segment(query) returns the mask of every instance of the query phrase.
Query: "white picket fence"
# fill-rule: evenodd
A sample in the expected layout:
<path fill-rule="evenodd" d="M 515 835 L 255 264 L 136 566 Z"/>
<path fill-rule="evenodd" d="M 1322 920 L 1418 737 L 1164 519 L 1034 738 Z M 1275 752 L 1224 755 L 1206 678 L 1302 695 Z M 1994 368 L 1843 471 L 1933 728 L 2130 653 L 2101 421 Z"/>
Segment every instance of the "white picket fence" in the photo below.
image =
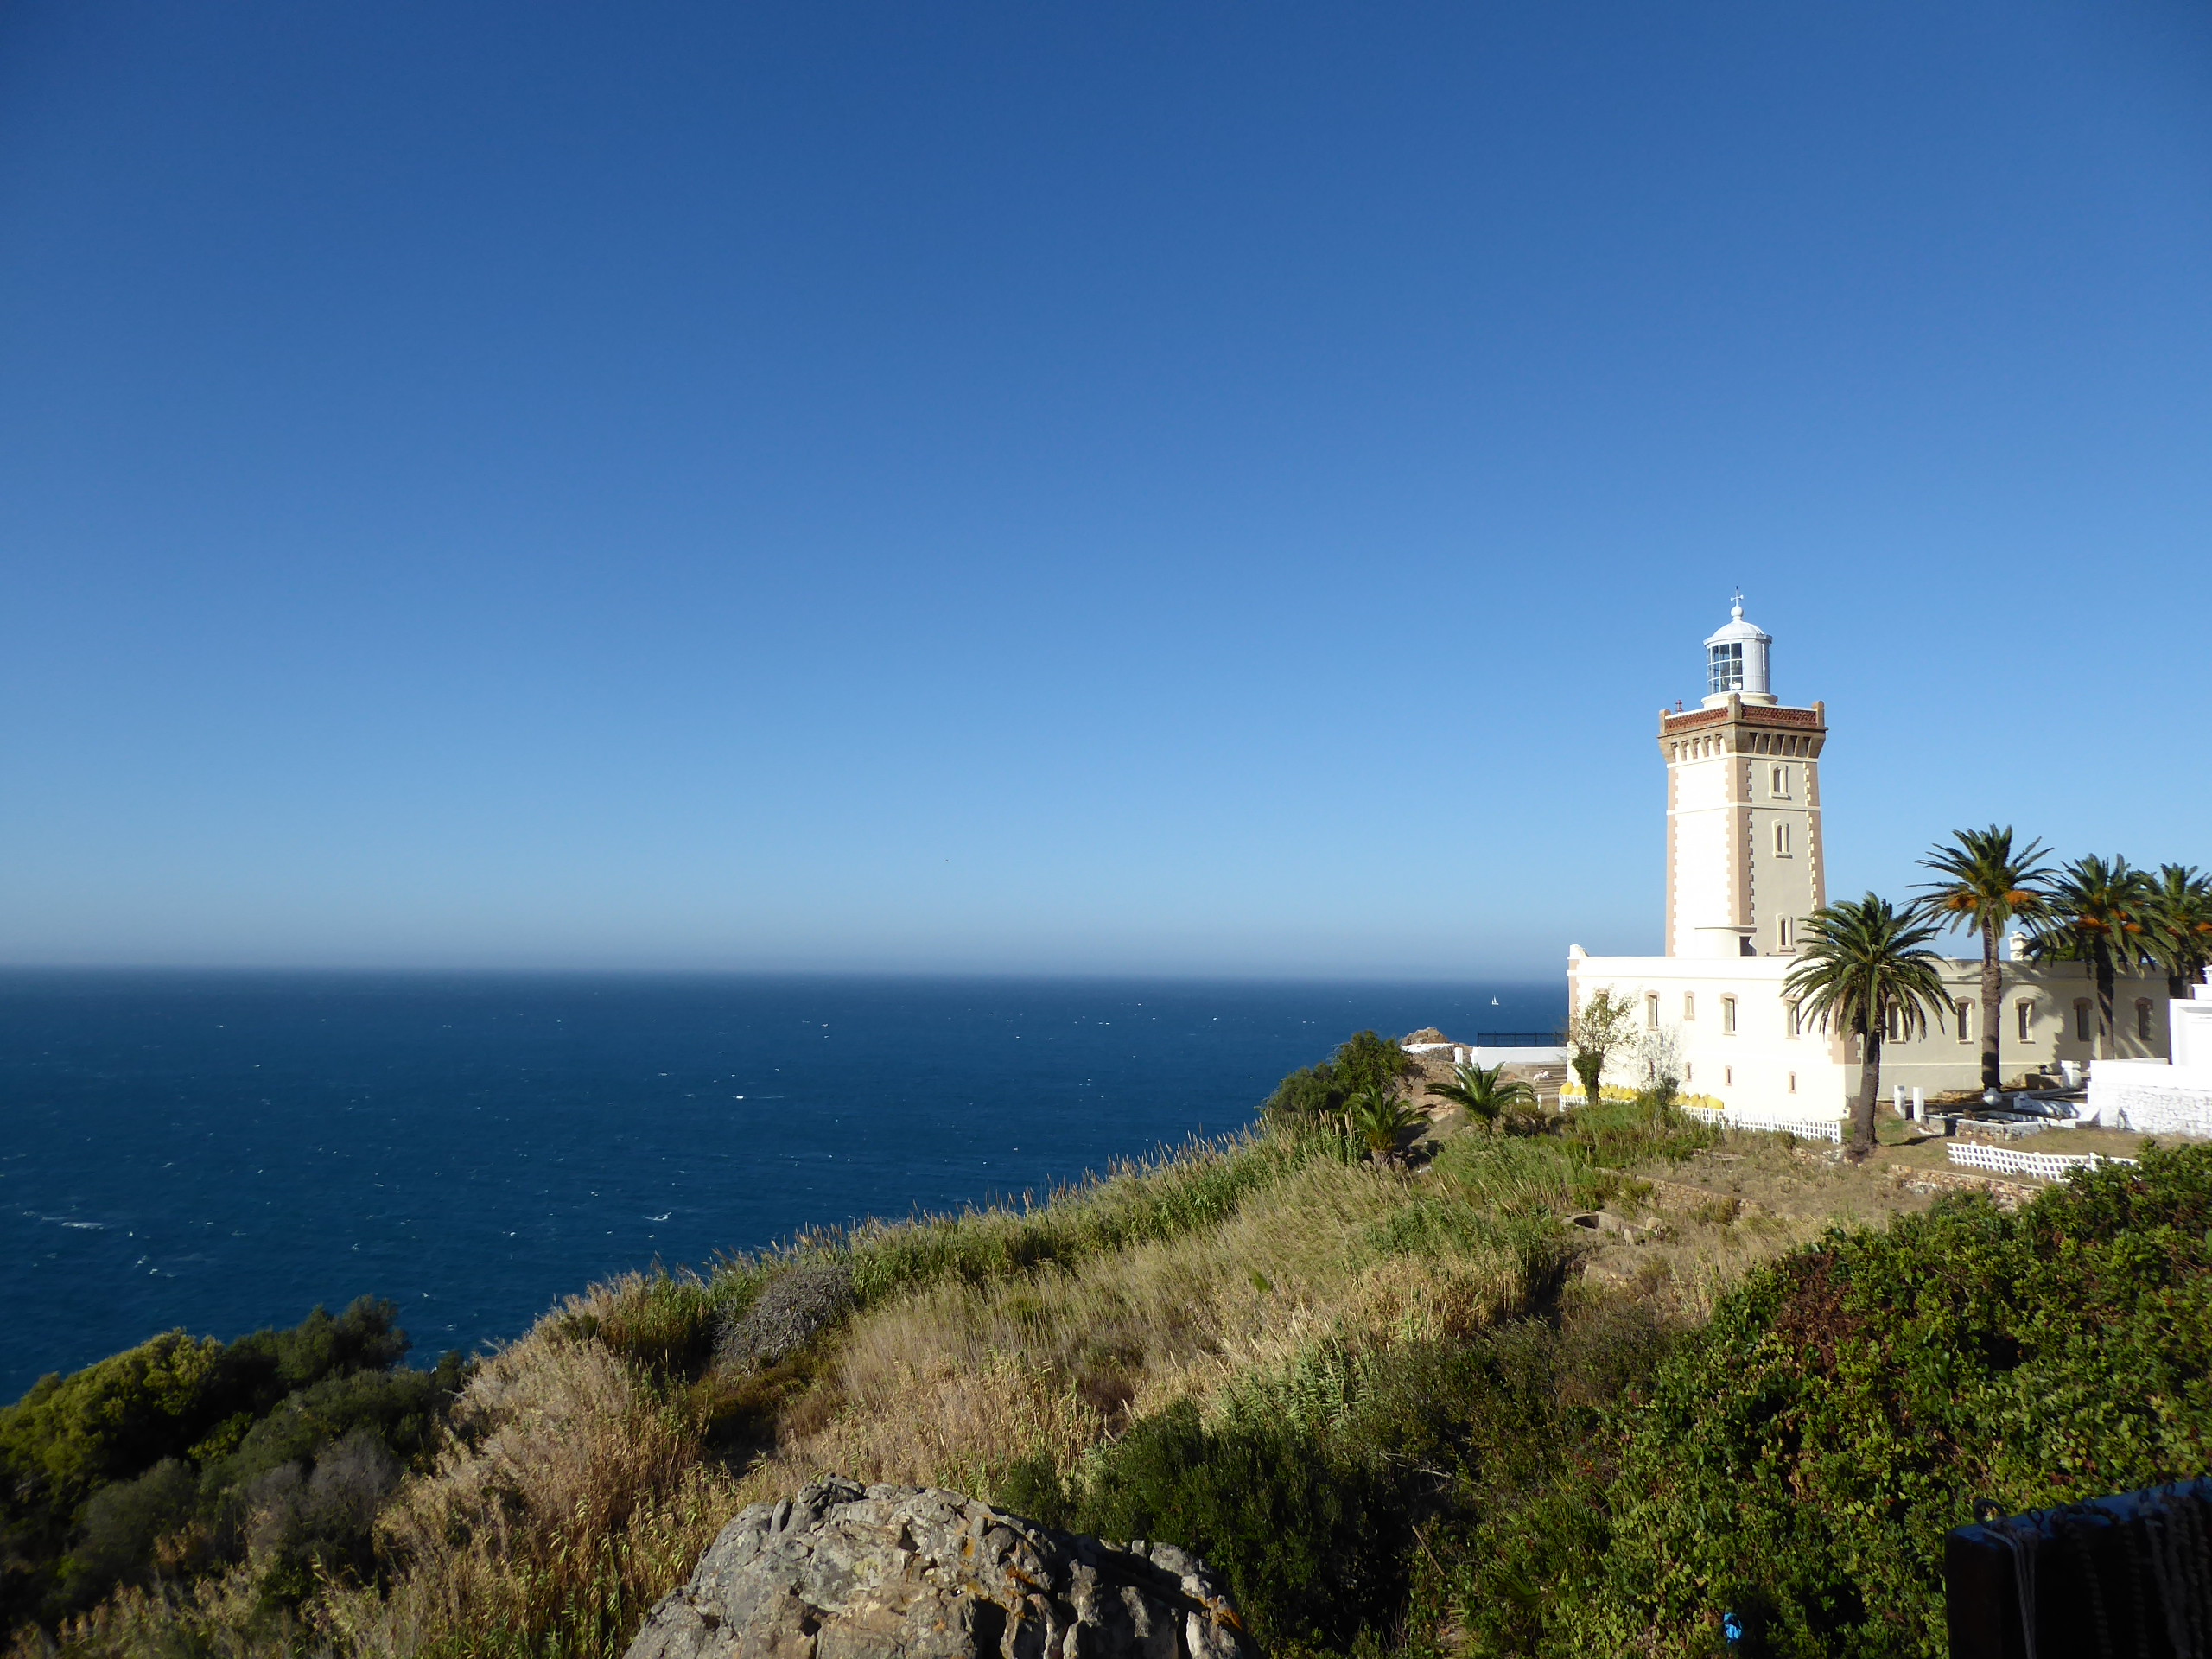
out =
<path fill-rule="evenodd" d="M 1730 1112 L 1719 1108 L 1688 1106 L 1681 1109 L 1685 1115 L 1708 1124 L 1733 1130 L 1791 1134 L 1801 1139 L 1823 1140 L 1840 1144 L 1845 1136 L 1842 1120 Z"/>
<path fill-rule="evenodd" d="M 2062 1179 L 2073 1170 L 2095 1167 L 2107 1163 L 2133 1166 L 2135 1160 L 2107 1157 L 2093 1153 L 2075 1154 L 2044 1154 L 2021 1151 L 1970 1140 L 1954 1140 L 1947 1147 L 1949 1160 L 1955 1166 L 2009 1174 L 2023 1174 L 2046 1180 Z"/>

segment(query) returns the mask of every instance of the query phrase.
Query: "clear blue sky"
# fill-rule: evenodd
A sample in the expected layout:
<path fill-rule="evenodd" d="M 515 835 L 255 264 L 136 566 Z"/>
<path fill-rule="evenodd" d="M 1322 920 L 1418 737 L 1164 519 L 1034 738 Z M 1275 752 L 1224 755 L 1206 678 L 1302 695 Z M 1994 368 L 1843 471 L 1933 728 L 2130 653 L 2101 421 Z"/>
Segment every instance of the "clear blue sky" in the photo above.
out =
<path fill-rule="evenodd" d="M 0 961 L 38 963 L 651 966 L 1551 976 L 1567 949 L 1657 950 L 1663 789 L 1655 711 L 1700 691 L 1700 643 L 1742 585 L 1788 701 L 1827 700 L 1831 890 L 1904 890 L 1919 850 L 1954 825 L 2011 820 L 2071 851 L 2211 862 L 2212 12 L 2201 5 L 1084 6 L 12 4 L 0 10 Z"/>

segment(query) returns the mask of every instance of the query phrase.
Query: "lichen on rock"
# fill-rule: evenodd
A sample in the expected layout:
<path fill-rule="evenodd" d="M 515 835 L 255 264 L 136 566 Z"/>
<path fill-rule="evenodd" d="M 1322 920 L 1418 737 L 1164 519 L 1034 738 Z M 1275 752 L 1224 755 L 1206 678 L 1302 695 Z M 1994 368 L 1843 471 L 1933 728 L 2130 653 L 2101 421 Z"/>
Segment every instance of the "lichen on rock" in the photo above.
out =
<path fill-rule="evenodd" d="M 973 1499 L 938 1489 L 881 1484 L 864 1487 L 835 1478 L 810 1483 L 792 1499 L 750 1506 L 732 1520 L 701 1559 L 690 1581 L 656 1605 L 628 1651 L 628 1659 L 1252 1659 L 1253 1649 L 1228 1593 L 1197 1559 L 1174 1546 L 1139 1541 L 1119 1546 L 1042 1527 Z"/>

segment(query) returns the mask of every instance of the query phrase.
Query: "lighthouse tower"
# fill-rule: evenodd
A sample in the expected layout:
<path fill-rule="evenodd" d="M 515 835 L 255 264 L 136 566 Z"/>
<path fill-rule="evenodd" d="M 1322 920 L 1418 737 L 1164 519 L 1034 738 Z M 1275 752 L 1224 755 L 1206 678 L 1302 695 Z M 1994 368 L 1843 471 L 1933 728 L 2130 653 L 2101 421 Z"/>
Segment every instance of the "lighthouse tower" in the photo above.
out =
<path fill-rule="evenodd" d="M 1695 711 L 1660 713 L 1659 741 L 1668 774 L 1665 952 L 1672 957 L 1794 955 L 1802 917 L 1826 903 L 1818 764 L 1827 733 L 1822 702 L 1802 709 L 1782 706 L 1771 690 L 1771 637 L 1745 620 L 1739 595 L 1729 622 L 1707 639 L 1707 694 Z"/>

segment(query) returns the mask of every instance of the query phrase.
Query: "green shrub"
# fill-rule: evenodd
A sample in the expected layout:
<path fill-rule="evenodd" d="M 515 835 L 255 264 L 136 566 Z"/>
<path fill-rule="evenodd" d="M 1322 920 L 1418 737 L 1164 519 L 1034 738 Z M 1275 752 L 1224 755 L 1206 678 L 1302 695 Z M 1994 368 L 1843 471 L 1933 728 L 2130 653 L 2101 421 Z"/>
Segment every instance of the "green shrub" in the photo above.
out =
<path fill-rule="evenodd" d="M 257 1332 L 227 1344 L 175 1331 L 68 1376 L 48 1376 L 0 1414 L 0 1628 L 58 1618 L 89 1605 L 118 1584 L 146 1582 L 167 1546 L 194 1535 L 169 1564 L 179 1570 L 243 1554 L 252 1514 L 290 1512 L 304 1517 L 298 1535 L 321 1541 L 312 1554 L 275 1550 L 295 1568 L 282 1593 L 305 1593 L 315 1567 L 340 1560 L 365 1571 L 373 1502 L 364 1510 L 364 1469 L 427 1465 L 437 1421 L 461 1382 L 461 1358 L 449 1354 L 431 1374 L 394 1370 L 409 1346 L 391 1303 L 363 1297 L 335 1319 L 320 1306 L 296 1328 Z"/>
<path fill-rule="evenodd" d="M 1350 1101 L 1364 1092 L 1395 1093 L 1401 1080 L 1416 1068 L 1397 1042 L 1365 1029 L 1341 1044 L 1327 1061 L 1289 1074 L 1279 1084 L 1262 1109 L 1266 1122 L 1287 1129 L 1307 1128 L 1340 1116 Z"/>
<path fill-rule="evenodd" d="M 2011 1217 L 1980 1199 L 1949 1201 L 1882 1231 L 1838 1232 L 1746 1281 L 1661 1376 L 1608 1500 L 1610 1538 L 1560 1651 L 1705 1652 L 1730 1607 L 1760 1609 L 1778 1655 L 1941 1655 L 1945 1649 L 1941 1567 L 1944 1533 L 1970 1518 L 1978 1497 L 2015 1512 L 2198 1475 L 2212 1467 L 2212 1148 L 2146 1154 L 2139 1169 L 2109 1167 L 2077 1177 Z"/>
<path fill-rule="evenodd" d="M 1135 1427 L 1106 1459 L 1074 1510 L 1077 1529 L 1114 1538 L 1157 1538 L 1189 1547 L 1228 1579 L 1263 1649 L 1344 1649 L 1361 1628 L 1385 1621 L 1402 1596 L 1403 1516 L 1365 1470 L 1332 1459 L 1320 1439 L 1297 1424 L 1240 1421 L 1210 1427 L 1187 1402 Z"/>
<path fill-rule="evenodd" d="M 1562 1122 L 1561 1134 L 1570 1143 L 1586 1149 L 1592 1163 L 1618 1169 L 1656 1160 L 1681 1160 L 1701 1148 L 1719 1144 L 1719 1130 L 1685 1116 L 1665 1094 L 1648 1093 L 1628 1102 L 1607 1102 L 1576 1109 Z"/>
<path fill-rule="evenodd" d="M 1046 1522 L 1111 1537 L 1154 1537 L 1190 1548 L 1226 1576 L 1264 1650 L 1347 1652 L 1389 1642 L 1413 1619 L 1433 1626 L 1459 1599 L 1483 1608 L 1470 1624 L 1478 1651 L 1510 1652 L 1550 1614 L 1547 1599 L 1563 1564 L 1588 1557 L 1611 1406 L 1650 1376 L 1672 1338 L 1645 1313 L 1600 1307 L 1560 1322 L 1520 1319 L 1463 1344 L 1423 1343 L 1371 1354 L 1320 1349 L 1280 1376 L 1251 1379 L 1215 1421 L 1185 1403 L 1141 1422 L 1094 1457 L 1071 1490 L 1044 1459 L 1007 1469 L 993 1485 L 1000 1503 Z"/>
<path fill-rule="evenodd" d="M 695 1376 L 711 1356 L 721 1319 L 733 1305 L 749 1300 L 760 1274 L 733 1269 L 707 1282 L 688 1274 L 671 1274 L 657 1268 L 594 1290 L 590 1306 L 556 1316 L 555 1332 L 569 1338 L 595 1338 L 617 1355 L 662 1378 Z"/>

